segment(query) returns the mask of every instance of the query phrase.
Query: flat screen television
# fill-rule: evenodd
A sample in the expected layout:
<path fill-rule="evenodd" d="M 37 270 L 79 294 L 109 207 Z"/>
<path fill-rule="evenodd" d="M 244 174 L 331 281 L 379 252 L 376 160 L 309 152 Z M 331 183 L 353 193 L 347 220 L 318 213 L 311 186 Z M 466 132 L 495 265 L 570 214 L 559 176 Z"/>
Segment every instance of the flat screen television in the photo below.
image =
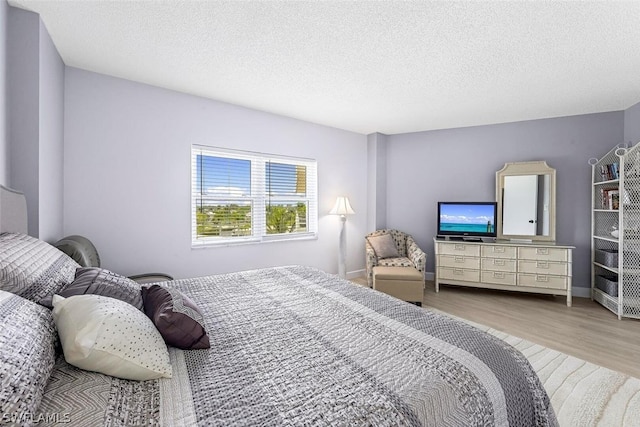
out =
<path fill-rule="evenodd" d="M 479 240 L 484 237 L 491 238 L 496 238 L 497 202 L 438 202 L 438 211 L 437 236 Z"/>

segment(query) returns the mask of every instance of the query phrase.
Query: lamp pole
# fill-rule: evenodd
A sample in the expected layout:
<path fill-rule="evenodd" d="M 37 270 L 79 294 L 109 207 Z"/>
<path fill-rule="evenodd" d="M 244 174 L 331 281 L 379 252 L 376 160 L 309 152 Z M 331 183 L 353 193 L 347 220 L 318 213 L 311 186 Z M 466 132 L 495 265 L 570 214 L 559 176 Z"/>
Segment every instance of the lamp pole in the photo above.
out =
<path fill-rule="evenodd" d="M 346 278 L 346 215 L 340 215 L 341 226 L 340 230 L 339 239 L 339 258 L 338 269 L 339 277 Z"/>
<path fill-rule="evenodd" d="M 338 265 L 338 273 L 340 278 L 346 278 L 346 229 L 345 225 L 346 221 L 346 215 L 355 214 L 346 196 L 339 196 L 334 206 L 329 213 L 335 215 L 339 215 L 341 223 L 339 238 Z"/>

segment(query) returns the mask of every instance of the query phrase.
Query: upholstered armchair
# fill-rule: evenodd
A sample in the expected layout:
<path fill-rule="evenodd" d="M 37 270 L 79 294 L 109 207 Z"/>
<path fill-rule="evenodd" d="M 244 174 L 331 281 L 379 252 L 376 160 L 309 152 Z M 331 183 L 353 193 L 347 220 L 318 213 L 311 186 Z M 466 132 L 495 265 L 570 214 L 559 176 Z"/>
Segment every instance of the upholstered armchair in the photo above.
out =
<path fill-rule="evenodd" d="M 404 232 L 392 229 L 382 229 L 370 233 L 365 237 L 367 282 L 369 287 L 373 287 L 373 268 L 377 266 L 397 267 L 413 267 L 421 273 L 424 281 L 424 276 L 426 265 L 426 255 L 415 242 L 412 236 Z M 386 234 L 390 235 L 395 246 L 395 248 L 384 245 L 384 240 L 391 241 L 391 239 L 384 238 Z M 378 252 L 373 248 L 377 246 Z"/>
<path fill-rule="evenodd" d="M 55 247 L 69 256 L 83 267 L 101 267 L 101 262 L 99 254 L 93 243 L 85 237 L 77 235 L 70 235 L 54 243 Z M 141 284 L 172 280 L 172 276 L 162 273 L 146 273 L 130 276 L 129 278 Z"/>

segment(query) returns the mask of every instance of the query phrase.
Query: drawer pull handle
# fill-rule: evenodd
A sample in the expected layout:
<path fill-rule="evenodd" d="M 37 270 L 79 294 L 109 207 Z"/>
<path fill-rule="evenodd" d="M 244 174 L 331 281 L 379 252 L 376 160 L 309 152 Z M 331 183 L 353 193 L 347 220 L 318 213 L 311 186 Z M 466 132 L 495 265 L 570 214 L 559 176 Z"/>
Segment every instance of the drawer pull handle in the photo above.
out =
<path fill-rule="evenodd" d="M 465 262 L 465 258 L 463 257 L 458 256 L 454 257 L 454 259 L 455 263 L 463 263 Z"/>
<path fill-rule="evenodd" d="M 494 259 L 493 261 L 494 265 L 499 266 L 503 266 L 505 265 L 505 261 L 500 259 Z"/>
<path fill-rule="evenodd" d="M 500 279 L 504 279 L 504 273 L 498 272 L 494 272 L 493 275 L 494 278 Z"/>
<path fill-rule="evenodd" d="M 538 261 L 537 264 L 537 268 L 542 269 L 549 269 L 549 263 L 547 262 L 542 261 Z"/>
<path fill-rule="evenodd" d="M 536 281 L 539 282 L 548 282 L 549 279 L 548 276 L 544 275 L 536 275 Z"/>
<path fill-rule="evenodd" d="M 548 255 L 549 251 L 549 249 L 547 248 L 537 248 L 537 254 L 542 255 Z"/>
<path fill-rule="evenodd" d="M 454 247 L 454 249 L 460 251 L 464 251 L 465 249 L 465 245 L 463 244 L 455 244 Z"/>
<path fill-rule="evenodd" d="M 494 253 L 504 253 L 506 249 L 505 247 L 497 246 L 493 246 L 493 249 Z"/>
<path fill-rule="evenodd" d="M 454 276 L 455 275 L 464 275 L 464 271 L 460 269 L 453 269 Z"/>

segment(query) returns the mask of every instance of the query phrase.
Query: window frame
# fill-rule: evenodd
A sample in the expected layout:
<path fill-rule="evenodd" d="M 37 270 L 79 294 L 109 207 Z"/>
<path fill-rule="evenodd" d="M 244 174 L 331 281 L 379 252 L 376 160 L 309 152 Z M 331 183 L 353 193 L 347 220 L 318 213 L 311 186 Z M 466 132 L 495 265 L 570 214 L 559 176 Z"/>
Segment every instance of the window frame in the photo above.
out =
<path fill-rule="evenodd" d="M 317 178 L 317 161 L 312 159 L 230 149 L 197 144 L 191 144 L 191 174 L 190 183 L 191 193 L 190 197 L 191 209 L 191 248 L 245 244 L 255 244 L 280 241 L 287 241 L 317 239 L 318 223 L 317 207 L 318 203 Z M 247 236 L 204 236 L 198 235 L 197 222 L 197 210 L 202 201 L 202 185 L 196 181 L 198 174 L 196 170 L 198 166 L 197 159 L 199 155 L 245 160 L 250 160 L 250 195 L 237 197 L 222 195 L 216 198 L 222 200 L 236 200 L 243 203 L 248 201 L 251 205 L 251 234 Z M 306 196 L 298 198 L 294 195 L 276 196 L 268 194 L 266 172 L 268 162 L 302 166 L 306 167 L 305 185 Z M 300 232 L 267 234 L 267 215 L 266 208 L 269 200 L 273 200 L 279 203 L 293 203 L 306 202 L 306 231 Z M 209 197 L 211 201 L 217 197 Z"/>

